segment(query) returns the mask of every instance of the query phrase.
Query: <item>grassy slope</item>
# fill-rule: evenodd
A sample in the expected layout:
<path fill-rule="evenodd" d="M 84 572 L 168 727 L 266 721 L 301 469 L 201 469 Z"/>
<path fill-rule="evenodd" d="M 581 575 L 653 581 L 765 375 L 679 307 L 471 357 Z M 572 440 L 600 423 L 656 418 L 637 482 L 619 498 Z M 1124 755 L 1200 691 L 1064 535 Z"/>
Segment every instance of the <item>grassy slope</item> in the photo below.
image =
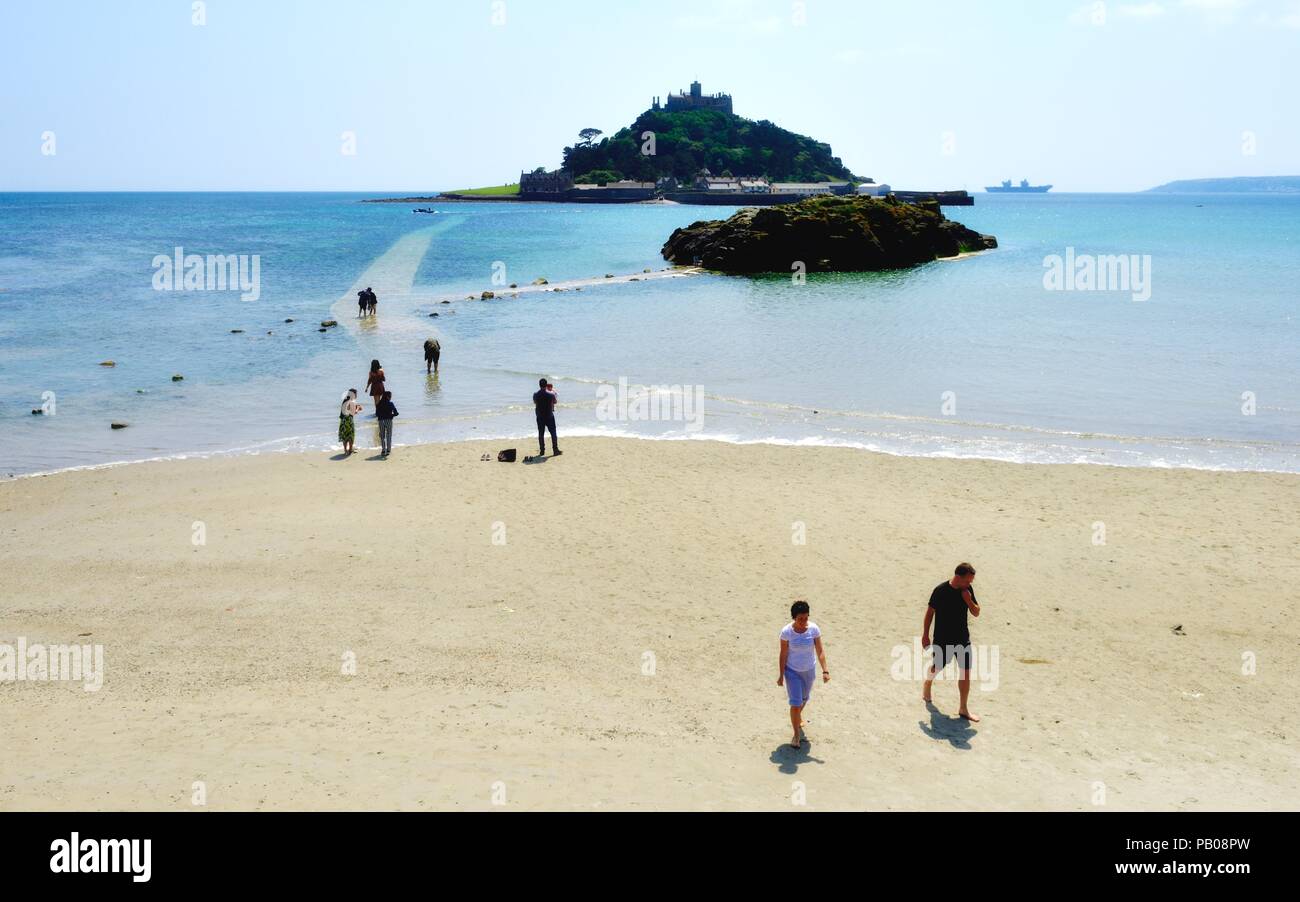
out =
<path fill-rule="evenodd" d="M 519 193 L 519 183 L 505 185 L 468 189 L 462 189 L 451 192 L 443 192 L 461 195 L 495 196 L 514 195 Z"/>

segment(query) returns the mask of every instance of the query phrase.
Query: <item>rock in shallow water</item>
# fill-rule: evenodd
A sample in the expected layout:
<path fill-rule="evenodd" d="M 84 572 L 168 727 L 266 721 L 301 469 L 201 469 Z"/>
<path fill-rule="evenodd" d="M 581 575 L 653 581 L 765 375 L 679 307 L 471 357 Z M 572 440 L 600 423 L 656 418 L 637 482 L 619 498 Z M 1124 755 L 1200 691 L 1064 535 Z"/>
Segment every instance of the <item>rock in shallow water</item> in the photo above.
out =
<path fill-rule="evenodd" d="M 726 220 L 700 221 L 674 231 L 662 249 L 664 258 L 681 265 L 698 264 L 708 269 L 731 273 L 875 271 L 909 267 L 970 251 L 996 248 L 996 240 L 945 218 L 936 203 L 908 204 L 893 200 L 851 196 L 820 196 L 791 204 L 742 209 Z"/>

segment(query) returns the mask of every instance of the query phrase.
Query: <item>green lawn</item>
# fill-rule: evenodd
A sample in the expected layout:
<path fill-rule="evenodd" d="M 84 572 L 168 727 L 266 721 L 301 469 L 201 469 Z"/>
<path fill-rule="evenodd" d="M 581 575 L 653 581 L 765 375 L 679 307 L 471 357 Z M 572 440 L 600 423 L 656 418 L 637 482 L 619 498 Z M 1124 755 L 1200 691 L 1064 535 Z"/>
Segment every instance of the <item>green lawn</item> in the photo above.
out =
<path fill-rule="evenodd" d="M 457 190 L 453 192 L 445 192 L 461 195 L 497 196 L 514 195 L 519 193 L 519 183 L 496 186 Z"/>

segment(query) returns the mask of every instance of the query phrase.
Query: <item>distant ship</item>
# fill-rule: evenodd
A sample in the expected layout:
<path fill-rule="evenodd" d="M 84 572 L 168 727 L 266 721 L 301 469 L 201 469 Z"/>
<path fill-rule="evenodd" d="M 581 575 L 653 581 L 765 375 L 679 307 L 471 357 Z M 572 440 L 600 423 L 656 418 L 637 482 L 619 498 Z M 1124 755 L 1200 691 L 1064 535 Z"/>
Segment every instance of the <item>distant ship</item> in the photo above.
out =
<path fill-rule="evenodd" d="M 1003 180 L 1000 186 L 986 186 L 985 190 L 990 193 L 1045 193 L 1051 189 L 1053 185 L 1030 185 L 1027 179 L 1022 179 L 1018 186 L 1013 186 L 1011 180 Z"/>

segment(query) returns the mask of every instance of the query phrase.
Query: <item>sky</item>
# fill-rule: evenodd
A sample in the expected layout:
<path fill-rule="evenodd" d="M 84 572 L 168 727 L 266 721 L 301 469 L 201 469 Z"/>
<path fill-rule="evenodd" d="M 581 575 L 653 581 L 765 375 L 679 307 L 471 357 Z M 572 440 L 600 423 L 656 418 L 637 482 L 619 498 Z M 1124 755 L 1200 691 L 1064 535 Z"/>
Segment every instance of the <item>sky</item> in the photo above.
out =
<path fill-rule="evenodd" d="M 738 115 L 765 120 L 828 143 L 852 171 L 902 189 L 977 189 L 1007 178 L 1053 183 L 1058 191 L 1131 191 L 1183 178 L 1300 174 L 1300 123 L 1294 91 L 1300 83 L 1300 0 L 1147 0 L 1143 2 L 923 0 L 307 0 L 4 0 L 0 7 L 0 190 L 334 190 L 418 192 L 507 183 L 538 166 L 553 168 L 584 126 L 612 133 L 661 97 L 699 79 L 706 93 L 730 92 Z"/>

